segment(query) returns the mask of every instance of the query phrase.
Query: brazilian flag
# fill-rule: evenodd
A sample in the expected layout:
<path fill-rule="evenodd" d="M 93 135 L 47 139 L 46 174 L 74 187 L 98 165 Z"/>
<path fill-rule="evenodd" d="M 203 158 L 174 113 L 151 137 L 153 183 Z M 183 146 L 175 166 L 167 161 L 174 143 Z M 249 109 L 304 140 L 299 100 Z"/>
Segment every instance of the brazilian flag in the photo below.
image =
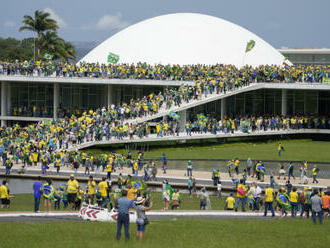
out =
<path fill-rule="evenodd" d="M 172 111 L 169 111 L 171 112 L 167 115 L 174 120 L 179 120 L 181 116 L 177 114 Z"/>
<path fill-rule="evenodd" d="M 126 186 L 131 185 L 132 187 L 132 188 L 143 191 L 147 188 L 147 186 L 145 182 L 143 180 L 136 177 L 131 177 L 131 178 L 127 180 L 127 182 Z"/>
<path fill-rule="evenodd" d="M 109 53 L 108 58 L 108 63 L 117 64 L 119 60 L 120 57 L 118 57 L 120 56 L 113 53 Z"/>
<path fill-rule="evenodd" d="M 291 206 L 290 205 L 288 198 L 282 193 L 278 193 L 277 197 L 277 201 L 281 206 L 282 207 L 287 210 L 288 208 L 289 210 Z"/>
<path fill-rule="evenodd" d="M 48 184 L 44 184 L 43 187 L 43 194 L 45 198 L 50 199 L 52 200 L 54 197 L 54 190 L 53 186 Z"/>
<path fill-rule="evenodd" d="M 53 57 L 54 56 L 48 53 L 45 53 L 43 57 L 44 59 L 48 60 L 52 60 Z"/>
<path fill-rule="evenodd" d="M 166 192 L 168 195 L 170 199 L 172 199 L 172 195 L 174 191 L 172 187 L 168 184 L 166 184 Z"/>
<path fill-rule="evenodd" d="M 247 43 L 246 48 L 246 52 L 245 50 L 246 53 L 250 51 L 254 48 L 255 44 L 255 41 L 253 40 L 251 40 Z"/>

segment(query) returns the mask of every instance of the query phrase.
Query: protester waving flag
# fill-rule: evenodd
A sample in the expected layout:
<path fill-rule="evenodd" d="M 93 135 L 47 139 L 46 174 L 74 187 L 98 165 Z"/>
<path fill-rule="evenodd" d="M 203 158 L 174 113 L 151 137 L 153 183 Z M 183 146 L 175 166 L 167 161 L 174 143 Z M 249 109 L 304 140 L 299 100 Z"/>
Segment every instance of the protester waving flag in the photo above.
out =
<path fill-rule="evenodd" d="M 250 51 L 254 48 L 255 44 L 255 41 L 254 40 L 250 40 L 247 44 L 246 49 L 245 53 L 246 51 L 246 53 Z"/>
<path fill-rule="evenodd" d="M 126 184 L 127 186 L 130 185 L 135 189 L 144 191 L 145 190 L 147 186 L 145 182 L 143 180 L 133 176 L 128 179 L 127 180 Z"/>
<path fill-rule="evenodd" d="M 48 53 L 45 53 L 43 57 L 44 59 L 48 60 L 52 60 L 53 57 L 54 56 Z"/>
<path fill-rule="evenodd" d="M 169 111 L 171 112 L 167 115 L 174 120 L 179 120 L 181 116 L 177 114 L 172 111 Z"/>
<path fill-rule="evenodd" d="M 120 57 L 118 57 L 120 56 L 113 53 L 109 53 L 108 58 L 108 63 L 117 64 L 119 60 Z"/>

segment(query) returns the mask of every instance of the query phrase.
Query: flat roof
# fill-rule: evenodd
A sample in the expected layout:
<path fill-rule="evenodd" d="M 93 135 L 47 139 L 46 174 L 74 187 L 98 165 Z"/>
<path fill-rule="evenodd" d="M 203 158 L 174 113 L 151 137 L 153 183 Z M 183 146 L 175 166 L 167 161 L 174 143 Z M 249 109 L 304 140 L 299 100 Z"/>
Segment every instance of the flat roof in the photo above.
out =
<path fill-rule="evenodd" d="M 324 48 L 318 49 L 308 48 L 304 49 L 304 48 L 299 49 L 289 48 L 281 48 L 283 49 L 278 49 L 279 52 L 283 54 L 300 54 L 323 55 L 323 54 L 327 55 L 329 54 L 330 56 L 330 49 L 328 48 Z"/>
<path fill-rule="evenodd" d="M 52 76 L 48 77 L 30 76 L 14 76 L 0 75 L 0 81 L 12 82 L 47 83 L 75 84 L 106 85 L 129 85 L 152 86 L 179 86 L 183 84 L 188 85 L 193 85 L 196 83 L 191 81 L 157 80 L 130 79 L 113 79 L 103 78 L 81 77 L 58 77 Z"/>

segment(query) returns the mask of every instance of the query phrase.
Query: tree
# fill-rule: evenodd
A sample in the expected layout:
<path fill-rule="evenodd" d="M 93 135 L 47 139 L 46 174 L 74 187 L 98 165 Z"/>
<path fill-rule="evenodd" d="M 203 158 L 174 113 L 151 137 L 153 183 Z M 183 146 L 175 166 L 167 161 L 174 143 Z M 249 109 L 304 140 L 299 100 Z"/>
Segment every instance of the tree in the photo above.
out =
<path fill-rule="evenodd" d="M 34 14 L 34 18 L 28 15 L 24 15 L 22 23 L 25 24 L 19 28 L 19 31 L 28 30 L 35 32 L 37 35 L 36 43 L 36 47 L 38 52 L 38 56 L 40 56 L 40 42 L 42 35 L 45 31 L 57 31 L 59 27 L 58 26 L 56 21 L 50 18 L 50 13 L 37 10 L 36 10 Z"/>
<path fill-rule="evenodd" d="M 32 38 L 24 39 L 22 41 L 11 38 L 4 39 L 0 37 L 0 61 L 9 61 L 13 62 L 16 60 L 30 60 L 33 55 L 33 50 L 31 49 L 33 44 L 33 40 Z"/>
<path fill-rule="evenodd" d="M 58 37 L 56 32 L 48 31 L 42 35 L 40 43 L 40 47 L 43 49 L 41 51 L 44 53 L 50 53 L 52 54 L 54 59 L 62 59 L 67 60 L 71 59 L 75 61 L 77 52 L 74 46 L 69 42 L 67 42 L 63 39 L 59 37 Z"/>

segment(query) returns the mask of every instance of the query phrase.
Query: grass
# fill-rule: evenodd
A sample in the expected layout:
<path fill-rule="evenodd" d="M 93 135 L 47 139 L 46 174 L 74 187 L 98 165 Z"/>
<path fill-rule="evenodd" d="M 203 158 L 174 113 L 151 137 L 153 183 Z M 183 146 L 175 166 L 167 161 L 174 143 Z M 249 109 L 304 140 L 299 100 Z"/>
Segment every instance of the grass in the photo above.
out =
<path fill-rule="evenodd" d="M 150 159 L 159 159 L 163 152 L 166 154 L 169 159 L 230 159 L 238 157 L 241 160 L 249 158 L 249 157 L 254 160 L 277 160 L 281 161 L 286 160 L 299 161 L 303 161 L 305 160 L 313 162 L 330 162 L 330 142 L 324 141 L 314 141 L 310 139 L 298 139 L 296 140 L 282 140 L 281 142 L 285 149 L 285 151 L 280 158 L 277 151 L 279 141 L 259 142 L 240 142 L 224 144 L 204 145 L 199 144 L 182 146 L 183 145 L 168 147 L 150 147 L 150 151 L 145 152 L 145 158 Z M 119 149 L 100 148 L 96 149 L 88 149 L 87 152 L 95 154 L 115 152 L 125 153 L 125 149 Z M 134 151 L 132 155 L 136 155 Z"/>
<path fill-rule="evenodd" d="M 323 225 L 313 225 L 311 219 L 276 219 L 272 220 L 258 219 L 178 219 L 176 220 L 154 221 L 147 226 L 145 235 L 143 241 L 137 242 L 134 236 L 136 231 L 136 225 L 131 223 L 130 228 L 131 239 L 127 242 L 122 239 L 117 242 L 115 238 L 116 230 L 116 224 L 112 223 L 80 222 L 24 223 L 0 223 L 0 229 L 5 231 L 5 236 L 3 236 L 1 243 L 1 248 L 14 247 L 40 247 L 42 246 L 53 247 L 128 247 L 132 248 L 137 247 L 151 248 L 173 247 L 188 248 L 218 247 L 229 248 L 238 247 L 242 248 L 257 247 L 274 247 L 278 248 L 297 247 L 306 247 L 323 248 L 328 247 L 330 240 L 330 236 L 328 232 L 330 226 L 330 222 L 326 221 Z"/>
<path fill-rule="evenodd" d="M 33 211 L 34 203 L 33 194 L 18 194 L 13 198 L 11 200 L 11 205 L 9 209 L 0 209 L 0 213 L 7 211 Z M 188 194 L 181 194 L 182 200 L 181 210 L 199 210 L 199 199 L 195 194 L 191 199 Z M 210 196 L 211 205 L 213 210 L 224 210 L 225 201 L 225 196 L 219 199 L 215 196 Z M 153 210 L 162 210 L 162 204 L 161 193 L 152 193 L 153 203 Z M 67 209 L 63 209 L 63 205 L 61 202 L 61 209 L 55 211 L 70 211 Z M 43 211 L 43 200 L 41 200 L 40 206 L 40 210 Z M 52 205 L 52 211 L 53 209 L 53 203 Z"/>

